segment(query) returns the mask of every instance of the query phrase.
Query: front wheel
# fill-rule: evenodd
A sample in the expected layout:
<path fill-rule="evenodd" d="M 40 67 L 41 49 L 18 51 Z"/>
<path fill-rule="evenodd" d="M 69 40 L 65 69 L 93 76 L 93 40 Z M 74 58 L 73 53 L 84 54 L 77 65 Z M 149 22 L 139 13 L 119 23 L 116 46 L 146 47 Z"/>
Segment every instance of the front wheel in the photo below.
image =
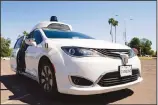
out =
<path fill-rule="evenodd" d="M 39 82 L 42 87 L 42 88 L 44 91 L 44 92 L 48 94 L 57 93 L 57 89 L 55 75 L 54 70 L 50 62 L 46 61 L 42 61 L 44 62 L 40 63 L 41 67 L 40 65 L 39 76 Z"/>

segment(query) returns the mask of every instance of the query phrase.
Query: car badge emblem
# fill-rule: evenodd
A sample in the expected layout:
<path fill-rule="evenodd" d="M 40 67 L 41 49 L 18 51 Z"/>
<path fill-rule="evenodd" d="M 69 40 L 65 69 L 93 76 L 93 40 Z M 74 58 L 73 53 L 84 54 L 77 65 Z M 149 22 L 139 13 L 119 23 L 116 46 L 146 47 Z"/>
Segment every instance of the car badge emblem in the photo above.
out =
<path fill-rule="evenodd" d="M 129 58 L 127 54 L 121 54 L 120 56 L 122 60 L 123 65 L 126 65 L 128 62 L 128 58 Z"/>

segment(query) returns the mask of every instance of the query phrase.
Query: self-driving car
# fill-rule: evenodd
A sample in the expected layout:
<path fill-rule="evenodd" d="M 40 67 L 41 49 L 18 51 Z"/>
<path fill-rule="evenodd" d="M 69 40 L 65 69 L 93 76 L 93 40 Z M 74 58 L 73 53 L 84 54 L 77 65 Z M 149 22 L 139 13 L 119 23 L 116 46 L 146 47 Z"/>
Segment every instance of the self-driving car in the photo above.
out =
<path fill-rule="evenodd" d="M 45 92 L 48 93 L 58 92 L 67 94 L 82 95 L 99 94 L 117 90 L 124 89 L 137 84 L 141 82 L 143 79 L 141 75 L 141 64 L 139 59 L 132 49 L 125 45 L 119 44 L 97 39 L 79 32 L 73 32 L 71 25 L 60 22 L 55 20 L 48 21 L 42 22 L 36 25 L 27 36 L 23 36 L 18 39 L 15 44 L 11 57 L 11 66 L 12 70 L 16 72 L 17 75 L 26 76 L 38 82 Z"/>

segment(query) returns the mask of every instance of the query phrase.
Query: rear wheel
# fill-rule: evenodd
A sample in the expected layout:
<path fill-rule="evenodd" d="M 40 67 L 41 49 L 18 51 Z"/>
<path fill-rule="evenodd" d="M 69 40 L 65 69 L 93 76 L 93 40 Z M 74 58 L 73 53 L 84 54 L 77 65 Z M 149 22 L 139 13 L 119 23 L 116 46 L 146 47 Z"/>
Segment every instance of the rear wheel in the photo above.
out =
<path fill-rule="evenodd" d="M 45 60 L 41 62 L 40 65 L 39 70 L 40 68 L 39 73 L 39 82 L 41 86 L 45 93 L 49 94 L 53 94 L 52 93 L 54 94 L 57 93 L 57 89 L 55 75 L 54 70 L 51 64 L 48 60 Z"/>

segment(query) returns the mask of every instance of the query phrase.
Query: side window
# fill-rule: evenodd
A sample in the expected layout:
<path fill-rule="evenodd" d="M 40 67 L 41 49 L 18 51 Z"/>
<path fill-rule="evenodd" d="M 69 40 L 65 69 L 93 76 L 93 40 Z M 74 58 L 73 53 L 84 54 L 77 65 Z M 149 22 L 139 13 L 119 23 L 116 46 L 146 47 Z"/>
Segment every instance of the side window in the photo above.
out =
<path fill-rule="evenodd" d="M 22 37 L 18 39 L 14 47 L 14 49 L 19 48 L 20 48 L 21 45 L 24 37 Z"/>
<path fill-rule="evenodd" d="M 34 37 L 37 44 L 40 44 L 43 40 L 42 36 L 40 32 L 40 30 L 39 32 L 38 30 L 34 32 Z"/>
<path fill-rule="evenodd" d="M 30 33 L 26 38 L 28 39 L 33 38 L 33 35 L 34 31 Z"/>

